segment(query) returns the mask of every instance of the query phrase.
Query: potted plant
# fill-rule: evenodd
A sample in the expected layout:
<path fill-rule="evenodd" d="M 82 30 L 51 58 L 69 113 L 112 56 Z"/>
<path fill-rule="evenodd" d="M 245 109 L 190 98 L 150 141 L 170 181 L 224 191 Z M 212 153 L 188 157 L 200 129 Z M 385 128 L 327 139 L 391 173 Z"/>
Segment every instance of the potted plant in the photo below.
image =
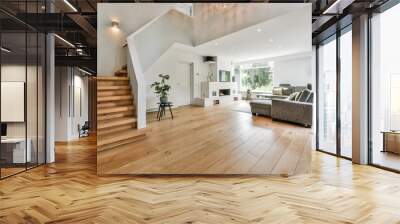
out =
<path fill-rule="evenodd" d="M 165 74 L 159 74 L 159 76 L 161 79 L 161 81 L 156 81 L 151 84 L 151 88 L 154 88 L 154 93 L 156 93 L 160 98 L 160 103 L 166 103 L 168 100 L 168 92 L 170 89 L 170 85 L 166 84 L 166 80 L 168 80 L 170 76 Z"/>

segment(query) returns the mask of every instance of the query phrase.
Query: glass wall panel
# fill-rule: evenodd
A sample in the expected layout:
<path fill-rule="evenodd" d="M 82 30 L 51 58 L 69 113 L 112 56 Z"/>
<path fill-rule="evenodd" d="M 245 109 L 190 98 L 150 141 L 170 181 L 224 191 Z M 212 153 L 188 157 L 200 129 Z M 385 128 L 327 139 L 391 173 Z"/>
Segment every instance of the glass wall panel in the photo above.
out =
<path fill-rule="evenodd" d="M 26 86 L 27 90 L 26 97 L 27 108 L 26 106 L 27 116 L 27 150 L 30 151 L 27 165 L 28 168 L 33 167 L 37 165 L 38 155 L 38 143 L 37 139 L 38 129 L 38 99 L 38 90 L 37 86 L 38 82 L 38 47 L 37 49 L 38 41 L 38 36 L 36 32 L 28 31 L 27 36 L 27 77 Z"/>
<path fill-rule="evenodd" d="M 318 64 L 319 68 L 318 75 L 318 135 L 318 148 L 321 150 L 332 153 L 336 153 L 336 109 L 336 98 L 337 94 L 336 87 L 336 40 L 333 36 L 332 40 L 319 46 L 318 51 Z"/>
<path fill-rule="evenodd" d="M 10 17 L 0 11 L 0 41 L 1 51 L 0 64 L 1 68 L 0 79 L 1 83 L 0 88 L 1 92 L 0 103 L 1 136 L 0 153 L 0 178 L 4 178 L 11 175 L 24 171 L 28 168 L 36 167 L 39 164 L 45 163 L 45 65 L 46 55 L 45 48 L 46 42 L 45 35 L 21 22 Z M 0 6 L 13 8 L 19 13 L 29 12 L 30 13 L 35 13 L 43 11 L 44 1 L 31 1 L 26 6 L 26 1 L 18 1 L 17 6 L 15 1 L 5 6 L 3 1 Z"/>
<path fill-rule="evenodd" d="M 371 157 L 373 164 L 397 170 L 400 170 L 400 102 L 399 98 L 400 94 L 400 65 L 398 56 L 400 51 L 400 31 L 397 26 L 400 20 L 400 5 L 397 5 L 392 8 L 380 14 L 375 15 L 372 19 L 372 63 L 371 86 L 371 109 L 370 113 L 372 125 L 371 126 L 372 148 Z"/>
<path fill-rule="evenodd" d="M 26 162 L 30 160 L 30 150 L 27 151 L 26 130 L 26 120 L 25 99 L 27 66 L 26 65 L 27 58 L 26 45 L 26 32 L 14 32 L 4 33 L 1 34 L 1 93 L 1 123 L 2 127 L 1 154 L 2 167 L 1 174 L 4 177 L 26 170 Z M 28 147 L 29 150 L 29 142 Z"/>
<path fill-rule="evenodd" d="M 352 34 L 351 29 L 340 36 L 340 42 L 340 114 L 341 126 L 340 124 L 341 132 L 340 130 L 341 138 L 341 148 L 340 146 L 341 155 L 350 158 L 352 157 Z"/>

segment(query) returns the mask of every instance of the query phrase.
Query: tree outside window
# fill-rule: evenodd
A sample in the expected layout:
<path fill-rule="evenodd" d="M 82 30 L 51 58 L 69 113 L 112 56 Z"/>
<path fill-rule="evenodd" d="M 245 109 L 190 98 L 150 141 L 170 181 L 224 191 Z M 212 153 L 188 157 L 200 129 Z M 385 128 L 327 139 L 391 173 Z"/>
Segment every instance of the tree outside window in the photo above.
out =
<path fill-rule="evenodd" d="M 241 84 L 240 90 L 244 92 L 245 91 L 250 90 L 256 92 L 272 92 L 273 84 L 273 73 L 271 67 L 255 67 L 254 63 L 251 67 L 247 66 L 243 66 L 240 70 Z"/>

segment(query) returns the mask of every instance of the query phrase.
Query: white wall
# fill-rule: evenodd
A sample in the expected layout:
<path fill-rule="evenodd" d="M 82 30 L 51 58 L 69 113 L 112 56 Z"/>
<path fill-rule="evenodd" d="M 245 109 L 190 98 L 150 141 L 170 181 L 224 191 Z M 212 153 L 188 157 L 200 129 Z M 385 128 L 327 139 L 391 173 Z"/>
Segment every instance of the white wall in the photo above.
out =
<path fill-rule="evenodd" d="M 134 41 L 129 41 L 129 44 L 135 44 L 137 53 L 140 58 L 141 67 L 144 72 L 163 54 L 175 43 L 177 43 L 192 46 L 192 23 L 191 18 L 184 14 L 175 10 L 171 10 L 152 23 L 147 25 L 139 32 L 132 35 Z"/>
<path fill-rule="evenodd" d="M 122 46 L 126 43 L 126 37 L 140 28 L 147 23 L 159 16 L 165 13 L 170 9 L 174 8 L 175 4 L 157 4 L 157 8 L 153 3 L 137 3 L 133 4 L 129 3 L 97 3 L 97 10 L 97 69 L 98 75 L 110 75 L 119 70 L 126 60 L 124 51 Z M 111 29 L 111 21 L 119 21 L 119 29 Z"/>
<path fill-rule="evenodd" d="M 181 92 L 177 91 L 181 85 L 189 85 L 186 78 L 181 76 L 185 74 L 178 74 L 178 68 L 179 64 L 185 64 L 189 66 L 190 63 L 193 63 L 194 68 L 193 93 L 194 98 L 200 97 L 200 82 L 207 80 L 207 76 L 209 71 L 209 65 L 203 62 L 203 57 L 194 53 L 182 50 L 172 47 L 164 54 L 145 72 L 144 76 L 146 81 L 147 103 L 147 110 L 154 110 L 157 106 L 157 102 L 159 102 L 159 99 L 150 87 L 151 84 L 155 81 L 159 81 L 158 73 L 167 74 L 171 76 L 167 83 L 171 85 L 171 91 L 169 97 L 169 101 L 173 102 L 175 106 L 181 106 L 182 98 L 191 94 L 187 91 L 183 97 Z M 188 77 L 191 74 L 187 74 Z"/>
<path fill-rule="evenodd" d="M 72 67 L 56 67 L 55 94 L 55 141 L 67 141 L 79 138 L 78 124 L 83 125 L 85 121 L 88 121 L 88 108 L 89 104 L 88 99 L 88 78 L 83 76 L 82 73 L 75 69 L 72 71 Z M 81 93 L 81 102 L 79 103 L 77 97 L 79 88 Z M 81 114 L 79 108 L 80 103 L 82 112 Z"/>
<path fill-rule="evenodd" d="M 278 61 L 274 61 L 273 74 L 273 86 L 279 86 L 279 84 L 290 84 L 296 86 L 305 86 L 309 83 L 313 83 L 313 79 L 311 65 L 312 67 L 311 57 L 306 57 L 302 58 L 298 58 L 286 60 Z"/>

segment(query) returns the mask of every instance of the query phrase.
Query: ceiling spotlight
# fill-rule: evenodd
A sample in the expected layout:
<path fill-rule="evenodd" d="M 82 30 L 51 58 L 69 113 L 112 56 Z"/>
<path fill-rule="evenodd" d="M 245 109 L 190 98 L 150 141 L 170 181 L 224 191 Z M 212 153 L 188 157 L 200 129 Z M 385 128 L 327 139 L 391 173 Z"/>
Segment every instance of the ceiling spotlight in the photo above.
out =
<path fill-rule="evenodd" d="M 119 22 L 114 20 L 114 21 L 111 22 L 111 27 L 116 30 L 119 29 Z"/>
<path fill-rule="evenodd" d="M 271 38 L 270 37 L 268 41 L 271 43 L 273 43 L 275 41 Z"/>
<path fill-rule="evenodd" d="M 74 12 L 78 12 L 78 10 L 67 0 L 63 0 L 65 4 L 67 4 Z"/>
<path fill-rule="evenodd" d="M 263 29 L 259 28 L 258 27 L 257 32 L 261 32 L 262 30 Z"/>
<path fill-rule="evenodd" d="M 1 47 L 1 49 L 0 47 L 1 51 L 8 53 L 9 53 L 12 51 L 4 47 Z"/>
<path fill-rule="evenodd" d="M 42 4 L 41 9 L 43 12 L 46 8 L 46 6 L 44 5 L 43 6 Z"/>
<path fill-rule="evenodd" d="M 213 44 L 216 46 L 218 46 L 220 44 L 217 42 Z"/>

